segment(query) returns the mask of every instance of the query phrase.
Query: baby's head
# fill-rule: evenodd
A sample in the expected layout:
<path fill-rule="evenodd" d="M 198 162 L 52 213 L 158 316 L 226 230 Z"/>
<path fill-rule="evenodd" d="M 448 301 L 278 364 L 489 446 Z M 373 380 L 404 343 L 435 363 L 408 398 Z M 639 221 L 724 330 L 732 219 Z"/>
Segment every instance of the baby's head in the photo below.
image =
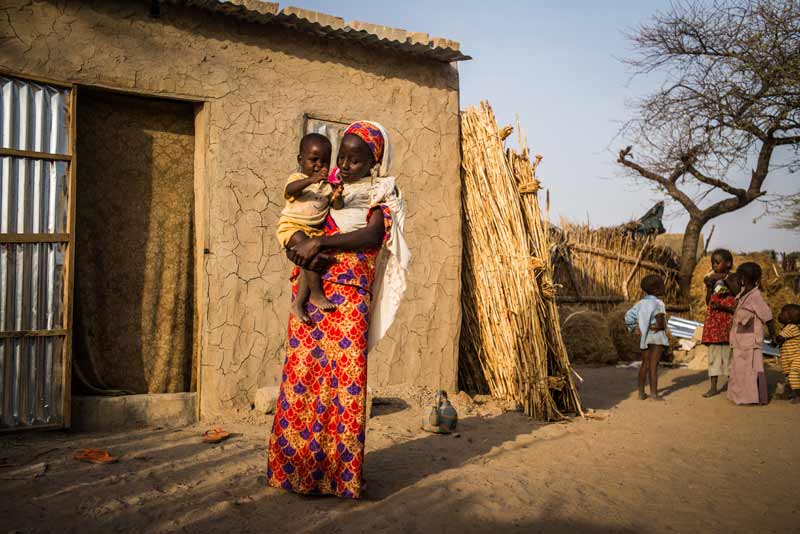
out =
<path fill-rule="evenodd" d="M 751 262 L 746 262 L 739 266 L 737 270 L 738 279 L 742 287 L 750 289 L 757 287 L 760 281 L 762 273 L 761 267 L 757 263 Z"/>
<path fill-rule="evenodd" d="M 711 263 L 714 273 L 723 274 L 729 273 L 733 266 L 733 258 L 732 254 L 729 250 L 720 248 L 713 251 L 711 257 Z"/>
<path fill-rule="evenodd" d="M 792 324 L 796 325 L 800 324 L 800 305 L 796 304 L 785 304 L 779 314 L 778 319 L 782 324 L 787 325 Z"/>
<path fill-rule="evenodd" d="M 332 150 L 331 142 L 323 135 L 316 133 L 309 133 L 302 137 L 299 147 L 299 151 L 297 157 L 297 161 L 301 172 L 308 176 L 315 174 L 327 169 L 330 163 Z"/>
<path fill-rule="evenodd" d="M 659 296 L 663 296 L 665 291 L 664 282 L 660 276 L 653 274 L 644 277 L 641 282 L 641 289 L 648 295 Z"/>

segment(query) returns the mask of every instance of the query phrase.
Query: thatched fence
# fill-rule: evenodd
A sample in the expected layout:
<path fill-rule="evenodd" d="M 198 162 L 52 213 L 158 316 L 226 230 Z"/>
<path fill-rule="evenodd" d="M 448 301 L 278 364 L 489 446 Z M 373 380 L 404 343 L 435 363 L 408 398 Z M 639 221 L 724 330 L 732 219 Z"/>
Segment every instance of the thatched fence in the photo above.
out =
<path fill-rule="evenodd" d="M 637 235 L 629 231 L 625 226 L 610 228 L 593 229 L 588 226 L 562 221 L 559 227 L 551 227 L 551 260 L 554 270 L 554 280 L 558 287 L 558 302 L 583 305 L 600 310 L 606 310 L 620 303 L 641 299 L 640 281 L 647 275 L 656 274 L 664 278 L 666 290 L 663 299 L 672 311 L 688 311 L 688 305 L 681 298 L 678 280 L 678 258 L 671 249 L 654 245 L 654 236 Z"/>

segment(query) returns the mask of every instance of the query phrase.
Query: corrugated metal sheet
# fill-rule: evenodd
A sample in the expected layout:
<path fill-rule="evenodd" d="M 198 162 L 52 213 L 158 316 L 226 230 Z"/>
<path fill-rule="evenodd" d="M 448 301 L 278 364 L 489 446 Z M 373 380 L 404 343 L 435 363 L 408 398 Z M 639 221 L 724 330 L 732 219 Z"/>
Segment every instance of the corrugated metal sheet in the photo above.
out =
<path fill-rule="evenodd" d="M 697 328 L 703 326 L 703 323 L 698 322 L 678 317 L 672 316 L 668 320 L 668 328 L 672 336 L 681 339 L 692 339 Z M 779 348 L 765 341 L 762 350 L 763 354 L 774 357 L 779 355 Z"/>
<path fill-rule="evenodd" d="M 2 94 L 2 105 L 0 105 L 0 123 L 2 127 L 0 134 L 0 147 L 59 154 L 68 154 L 69 138 L 68 126 L 69 110 L 69 90 L 23 81 L 18 79 L 0 76 L 0 94 Z"/>
<path fill-rule="evenodd" d="M 196 7 L 249 22 L 265 24 L 275 24 L 322 37 L 335 38 L 367 46 L 388 49 L 423 57 L 443 62 L 453 62 L 471 60 L 470 56 L 461 53 L 458 43 L 446 39 L 431 37 L 423 33 L 408 32 L 404 30 L 357 22 L 345 22 L 340 18 L 316 12 L 291 7 L 278 11 L 276 3 L 259 2 L 251 0 L 161 0 L 161 2 Z"/>
<path fill-rule="evenodd" d="M 50 330 L 63 328 L 64 262 L 65 245 L 57 243 L 0 244 L 0 331 Z M 63 339 L 57 337 L 19 338 L 0 341 L 0 426 L 14 426 L 52 423 L 61 415 L 61 362 Z M 68 163 L 11 157 L 0 157 L 0 233 L 64 233 L 66 229 Z M 0 76 L 0 146 L 4 148 L 67 155 L 69 144 L 69 90 Z"/>
<path fill-rule="evenodd" d="M 698 322 L 673 316 L 670 316 L 668 320 L 668 328 L 672 336 L 681 339 L 692 339 L 697 327 L 704 325 Z"/>

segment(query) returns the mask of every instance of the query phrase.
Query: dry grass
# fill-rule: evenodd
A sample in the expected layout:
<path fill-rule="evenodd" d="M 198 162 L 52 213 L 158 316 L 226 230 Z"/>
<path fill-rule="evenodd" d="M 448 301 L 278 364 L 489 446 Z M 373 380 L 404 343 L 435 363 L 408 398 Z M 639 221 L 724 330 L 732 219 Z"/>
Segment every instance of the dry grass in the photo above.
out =
<path fill-rule="evenodd" d="M 561 332 L 571 361 L 577 363 L 604 364 L 615 364 L 619 358 L 612 339 L 609 333 L 609 325 L 603 314 L 584 308 L 580 309 L 562 309 L 562 317 Z"/>
<path fill-rule="evenodd" d="M 641 279 L 650 274 L 658 274 L 664 278 L 666 289 L 665 302 L 672 304 L 679 302 L 679 289 L 677 277 L 677 257 L 670 249 L 653 245 L 653 238 L 645 237 L 634 238 L 620 227 L 594 229 L 586 225 L 575 224 L 563 219 L 559 228 L 553 228 L 553 239 L 556 244 L 553 250 L 553 257 L 555 282 L 561 286 L 560 297 L 566 301 L 571 298 L 585 305 L 598 309 L 606 310 L 621 302 L 637 300 L 643 296 L 639 286 Z"/>
<path fill-rule="evenodd" d="M 605 318 L 607 323 L 608 332 L 620 361 L 634 361 L 640 359 L 641 355 L 639 344 L 639 337 L 635 334 L 630 333 L 627 329 L 624 322 L 624 315 L 631 306 L 629 303 L 617 306 L 605 314 Z"/>
<path fill-rule="evenodd" d="M 569 413 L 582 413 L 580 400 L 574 384 L 566 349 L 561 338 L 549 253 L 551 244 L 546 219 L 540 212 L 537 192 L 539 188 L 526 144 L 520 137 L 520 152 L 505 149 L 504 140 L 511 132 L 510 128 L 499 129 L 490 105 L 482 103 L 480 107 L 468 109 L 461 114 L 462 128 L 463 174 L 462 203 L 464 211 L 463 316 L 459 377 L 463 387 L 520 403 L 526 414 L 544 420 L 558 419 Z"/>
<path fill-rule="evenodd" d="M 766 299 L 776 318 L 784 304 L 800 302 L 800 296 L 794 293 L 784 274 L 782 262 L 776 259 L 772 254 L 764 252 L 742 254 L 734 252 L 734 268 L 746 262 L 755 262 L 761 267 L 762 271 L 761 287 Z M 690 297 L 692 306 L 692 317 L 698 321 L 704 321 L 706 312 L 704 277 L 711 271 L 711 259 L 709 254 L 699 260 L 693 275 Z"/>

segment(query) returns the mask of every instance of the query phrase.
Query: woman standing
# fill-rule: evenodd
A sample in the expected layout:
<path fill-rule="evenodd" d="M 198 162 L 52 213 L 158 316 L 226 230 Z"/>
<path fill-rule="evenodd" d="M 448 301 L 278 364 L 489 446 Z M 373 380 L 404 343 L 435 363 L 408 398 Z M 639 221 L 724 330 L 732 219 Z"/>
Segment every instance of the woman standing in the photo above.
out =
<path fill-rule="evenodd" d="M 287 339 L 287 351 L 268 453 L 268 480 L 270 485 L 305 494 L 329 494 L 359 499 L 363 490 L 362 472 L 366 423 L 367 350 L 380 338 L 392 322 L 405 286 L 404 275 L 410 256 L 402 235 L 404 213 L 402 200 L 392 177 L 388 176 L 391 159 L 388 135 L 378 123 L 361 120 L 347 127 L 336 162 L 345 185 L 343 209 L 331 211 L 326 223 L 324 236 L 306 240 L 286 253 L 289 259 L 301 267 L 325 271 L 322 277 L 325 295 L 338 308 L 326 313 L 310 303 L 305 308 L 313 324 L 307 325 L 290 316 Z M 293 298 L 297 290 L 297 272 L 297 268 L 291 277 Z"/>

